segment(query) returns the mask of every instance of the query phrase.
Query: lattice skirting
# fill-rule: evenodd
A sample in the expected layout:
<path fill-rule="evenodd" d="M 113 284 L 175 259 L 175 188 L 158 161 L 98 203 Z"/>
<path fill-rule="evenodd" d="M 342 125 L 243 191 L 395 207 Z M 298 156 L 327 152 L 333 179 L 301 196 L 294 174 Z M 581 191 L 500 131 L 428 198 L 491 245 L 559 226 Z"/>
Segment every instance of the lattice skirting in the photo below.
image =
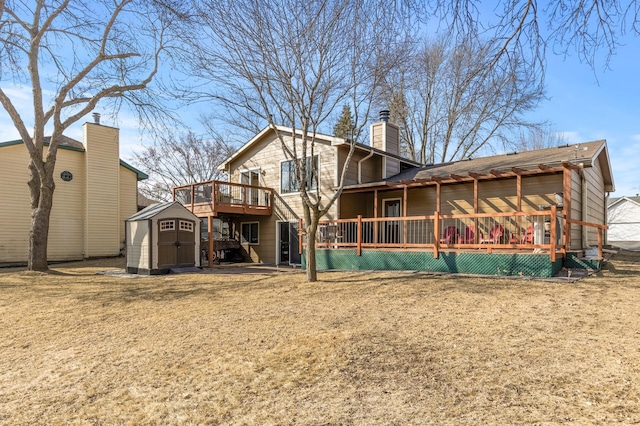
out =
<path fill-rule="evenodd" d="M 563 266 L 563 259 L 558 259 L 552 263 L 549 254 L 515 253 L 511 254 L 499 253 L 441 252 L 436 260 L 431 252 L 407 251 L 362 250 L 361 256 L 357 256 L 355 250 L 316 249 L 316 253 L 318 270 L 408 270 L 493 275 L 514 276 L 551 277 L 560 271 Z M 303 253 L 303 268 L 306 264 L 306 257 Z"/>

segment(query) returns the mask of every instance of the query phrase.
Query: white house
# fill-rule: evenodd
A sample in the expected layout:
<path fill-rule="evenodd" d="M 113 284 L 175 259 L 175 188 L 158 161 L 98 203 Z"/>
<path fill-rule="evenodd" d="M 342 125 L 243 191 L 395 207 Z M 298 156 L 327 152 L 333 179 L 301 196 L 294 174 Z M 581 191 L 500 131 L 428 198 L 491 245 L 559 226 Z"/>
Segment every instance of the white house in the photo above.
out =
<path fill-rule="evenodd" d="M 640 196 L 630 197 L 623 196 L 618 198 L 610 198 L 608 204 L 608 243 L 614 246 L 631 250 L 640 250 Z"/>

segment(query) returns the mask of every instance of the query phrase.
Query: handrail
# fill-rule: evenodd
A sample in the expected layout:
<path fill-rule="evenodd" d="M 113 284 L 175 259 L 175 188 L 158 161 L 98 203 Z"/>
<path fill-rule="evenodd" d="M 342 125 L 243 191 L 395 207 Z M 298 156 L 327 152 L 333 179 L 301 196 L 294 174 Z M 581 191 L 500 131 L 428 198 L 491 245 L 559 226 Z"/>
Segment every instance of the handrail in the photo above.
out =
<path fill-rule="evenodd" d="M 443 215 L 436 212 L 432 215 L 366 218 L 362 217 L 319 221 L 319 226 L 323 231 L 317 233 L 319 240 L 315 243 L 317 247 L 340 248 L 356 248 L 359 256 L 362 248 L 425 248 L 434 250 L 434 258 L 443 249 L 486 249 L 489 253 L 494 249 L 540 249 L 549 250 L 551 261 L 555 261 L 557 252 L 566 253 L 566 248 L 561 241 L 563 229 L 562 223 L 558 224 L 556 220 L 567 220 L 559 214 L 555 205 L 548 210 L 538 210 L 534 211 Z M 463 238 L 458 234 L 450 241 L 441 234 L 450 227 L 457 228 L 471 228 L 473 235 Z M 599 228 L 599 254 L 602 258 L 602 229 L 607 229 L 606 225 L 571 220 L 568 222 Z M 488 235 L 494 226 L 504 227 L 499 237 Z M 520 218 L 528 217 L 526 221 Z M 408 227 L 410 232 L 405 232 Z"/>
<path fill-rule="evenodd" d="M 210 206 L 212 211 L 216 211 L 216 205 L 225 206 L 228 208 L 241 209 L 245 210 L 250 209 L 271 209 L 273 205 L 273 188 L 231 182 L 211 180 L 212 181 L 200 182 L 179 186 L 173 188 L 173 199 L 179 201 L 193 212 L 196 206 Z M 182 201 L 178 195 L 180 191 L 189 191 Z M 202 188 L 210 188 L 203 192 Z"/>
<path fill-rule="evenodd" d="M 600 224 L 596 224 L 588 222 L 580 221 L 572 219 L 567 219 L 567 223 L 571 224 L 575 224 L 577 225 L 597 228 L 598 232 L 598 257 L 601 258 L 603 257 L 603 231 L 610 228 L 606 225 Z"/>

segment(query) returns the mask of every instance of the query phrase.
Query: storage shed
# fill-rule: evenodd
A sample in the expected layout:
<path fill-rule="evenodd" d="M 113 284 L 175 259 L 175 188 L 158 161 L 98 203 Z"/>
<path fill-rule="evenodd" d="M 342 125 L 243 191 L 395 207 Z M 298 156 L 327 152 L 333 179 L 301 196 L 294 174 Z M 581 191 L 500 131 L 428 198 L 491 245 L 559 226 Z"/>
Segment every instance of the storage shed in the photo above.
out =
<path fill-rule="evenodd" d="M 611 198 L 610 197 L 608 205 L 608 243 L 614 246 L 630 250 L 640 250 L 640 197 L 636 196 Z"/>
<path fill-rule="evenodd" d="M 191 212 L 178 202 L 174 201 L 151 205 L 126 220 L 126 242 L 127 272 L 146 275 L 167 273 L 174 268 L 200 267 L 200 220 Z"/>

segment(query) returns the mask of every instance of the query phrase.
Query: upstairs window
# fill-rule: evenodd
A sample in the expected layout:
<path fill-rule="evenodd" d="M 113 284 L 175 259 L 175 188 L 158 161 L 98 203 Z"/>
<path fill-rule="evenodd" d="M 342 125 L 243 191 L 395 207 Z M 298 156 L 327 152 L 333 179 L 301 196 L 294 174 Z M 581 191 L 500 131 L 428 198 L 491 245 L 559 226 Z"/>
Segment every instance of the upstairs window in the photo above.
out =
<path fill-rule="evenodd" d="M 298 182 L 296 178 L 296 173 L 294 160 L 289 160 L 281 163 L 281 193 L 285 194 L 290 193 L 299 192 Z M 314 155 L 312 164 L 311 157 L 306 157 L 306 190 L 313 190 L 317 189 L 318 155 Z"/>

